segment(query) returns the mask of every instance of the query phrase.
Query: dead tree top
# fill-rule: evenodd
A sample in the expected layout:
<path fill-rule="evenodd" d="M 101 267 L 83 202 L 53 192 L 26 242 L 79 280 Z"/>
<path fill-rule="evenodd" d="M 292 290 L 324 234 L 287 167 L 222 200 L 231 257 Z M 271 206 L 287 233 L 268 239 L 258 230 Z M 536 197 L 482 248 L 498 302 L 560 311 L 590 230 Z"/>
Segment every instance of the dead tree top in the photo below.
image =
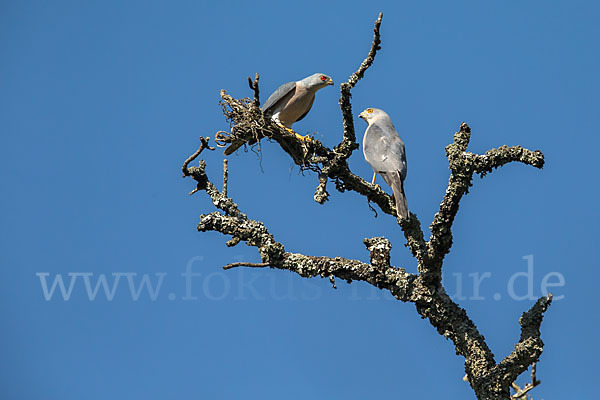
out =
<path fill-rule="evenodd" d="M 466 377 L 479 399 L 510 399 L 510 389 L 516 378 L 538 360 L 543 350 L 543 343 L 540 337 L 540 327 L 544 313 L 552 300 L 552 294 L 541 298 L 520 317 L 521 335 L 512 353 L 498 362 L 475 325 L 464 310 L 448 296 L 442 284 L 442 268 L 445 256 L 452 247 L 452 226 L 462 198 L 472 185 L 473 174 L 483 176 L 510 162 L 518 162 L 541 169 L 544 164 L 544 156 L 540 150 L 533 151 L 517 146 L 503 146 L 478 154 L 467 151 L 472 131 L 463 121 L 446 150 L 450 172 L 449 182 L 439 208 L 430 225 L 431 236 L 425 240 L 420 221 L 413 212 L 404 220 L 396 220 L 417 263 L 417 273 L 413 274 L 391 264 L 390 253 L 392 245 L 388 239 L 379 237 L 365 239 L 364 243 L 370 255 L 370 263 L 340 257 L 314 256 L 287 252 L 284 245 L 275 239 L 263 222 L 248 217 L 227 194 L 228 167 L 224 164 L 223 189 L 219 190 L 208 178 L 204 160 L 194 167 L 188 165 L 206 149 L 214 150 L 209 144 L 209 137 L 201 138 L 200 148 L 186 160 L 182 168 L 184 177 L 191 176 L 196 182 L 196 187 L 190 194 L 200 191 L 206 192 L 217 210 L 201 216 L 197 229 L 202 232 L 215 231 L 230 237 L 226 244 L 231 247 L 243 242 L 258 249 L 261 263 L 232 263 L 223 268 L 247 267 L 289 270 L 303 277 L 327 277 L 334 283 L 336 278 L 350 282 L 359 280 L 388 291 L 398 300 L 414 303 L 418 313 L 429 321 L 439 334 L 452 341 L 458 354 L 464 356 Z M 313 200 L 321 204 L 328 200 L 327 184 L 332 181 L 340 192 L 355 191 L 377 205 L 383 213 L 396 217 L 393 198 L 377 186 L 371 184 L 352 172 L 348 165 L 348 159 L 359 146 L 356 139 L 351 101 L 351 89 L 362 79 L 381 48 L 380 30 L 382 18 L 380 13 L 375 23 L 373 40 L 367 56 L 356 71 L 340 87 L 340 107 L 343 118 L 343 140 L 331 150 L 317 140 L 302 141 L 264 117 L 259 107 L 259 74 L 248 80 L 254 98 L 236 99 L 221 91 L 221 104 L 225 116 L 232 126 L 231 132 L 217 132 L 216 141 L 220 147 L 242 143 L 252 145 L 264 139 L 274 141 L 302 168 L 317 171 L 319 179 Z M 539 383 L 534 377 L 532 385 L 526 387 L 527 392 Z"/>

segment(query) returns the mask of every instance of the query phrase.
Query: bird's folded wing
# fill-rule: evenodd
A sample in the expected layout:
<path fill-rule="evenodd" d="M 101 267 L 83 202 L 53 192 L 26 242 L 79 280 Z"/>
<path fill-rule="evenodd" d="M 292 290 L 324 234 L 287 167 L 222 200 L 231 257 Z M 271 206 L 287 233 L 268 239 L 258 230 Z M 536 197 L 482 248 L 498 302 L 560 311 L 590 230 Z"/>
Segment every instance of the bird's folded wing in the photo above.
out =
<path fill-rule="evenodd" d="M 279 102 L 285 99 L 285 102 L 294 95 L 296 86 L 296 82 L 289 82 L 280 86 L 268 99 L 265 104 L 261 108 L 263 112 L 268 113 L 272 111 L 272 109 L 277 107 Z"/>

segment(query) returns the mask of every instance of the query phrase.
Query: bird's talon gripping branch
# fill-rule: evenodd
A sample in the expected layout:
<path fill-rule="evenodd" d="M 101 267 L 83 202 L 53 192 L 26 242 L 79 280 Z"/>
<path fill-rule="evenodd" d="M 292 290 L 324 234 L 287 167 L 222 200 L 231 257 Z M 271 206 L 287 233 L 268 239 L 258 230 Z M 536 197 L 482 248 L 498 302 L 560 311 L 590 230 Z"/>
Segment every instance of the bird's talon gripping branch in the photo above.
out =
<path fill-rule="evenodd" d="M 285 126 L 279 123 L 277 125 L 282 128 L 286 130 L 289 133 L 293 135 L 298 139 L 302 141 L 312 141 L 312 139 L 309 135 L 303 136 L 296 132 L 292 129 Z"/>
<path fill-rule="evenodd" d="M 294 133 L 295 135 L 299 140 L 304 141 L 312 141 L 312 139 L 309 135 L 303 136 L 295 132 Z"/>
<path fill-rule="evenodd" d="M 372 185 L 375 187 L 376 191 L 377 190 L 381 189 L 380 185 L 375 183 L 376 178 L 377 174 L 378 173 L 374 173 L 373 176 L 371 184 Z"/>

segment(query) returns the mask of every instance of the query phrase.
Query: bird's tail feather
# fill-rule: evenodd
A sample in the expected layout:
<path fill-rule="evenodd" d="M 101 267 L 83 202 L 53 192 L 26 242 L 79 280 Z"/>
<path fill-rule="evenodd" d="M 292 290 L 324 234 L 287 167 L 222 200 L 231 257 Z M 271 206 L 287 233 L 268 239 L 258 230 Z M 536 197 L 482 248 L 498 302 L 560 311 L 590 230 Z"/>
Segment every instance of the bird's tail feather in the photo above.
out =
<path fill-rule="evenodd" d="M 395 200 L 397 213 L 400 218 L 404 219 L 408 219 L 409 212 L 406 198 L 403 187 L 403 182 L 398 171 L 391 172 L 383 172 L 379 173 L 383 178 L 386 182 L 392 188 Z"/>
<path fill-rule="evenodd" d="M 232 154 L 233 153 L 245 143 L 245 141 L 234 141 L 224 150 L 224 154 L 227 155 L 227 156 Z"/>

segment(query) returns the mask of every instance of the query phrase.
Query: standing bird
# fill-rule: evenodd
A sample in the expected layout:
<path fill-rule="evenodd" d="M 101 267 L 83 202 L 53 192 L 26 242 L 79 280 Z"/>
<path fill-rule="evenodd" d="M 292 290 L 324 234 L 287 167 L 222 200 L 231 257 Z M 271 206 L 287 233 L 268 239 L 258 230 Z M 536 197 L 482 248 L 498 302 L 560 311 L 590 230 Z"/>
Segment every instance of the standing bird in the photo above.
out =
<path fill-rule="evenodd" d="M 388 114 L 379 109 L 373 108 L 368 108 L 359 114 L 359 117 L 365 120 L 368 124 L 363 139 L 363 151 L 365 159 L 371 166 L 374 170 L 374 174 L 372 184 L 374 184 L 376 175 L 379 174 L 392 189 L 395 199 L 397 214 L 400 218 L 404 219 L 408 218 L 408 207 L 403 187 L 403 183 L 406 177 L 407 169 L 405 150 L 404 144 L 397 132 Z"/>
<path fill-rule="evenodd" d="M 286 83 L 279 87 L 268 99 L 261 109 L 267 117 L 271 117 L 275 122 L 291 129 L 292 124 L 303 119 L 310 110 L 314 101 L 316 92 L 320 89 L 333 84 L 333 80 L 328 76 L 321 73 L 316 73 L 299 81 Z"/>
<path fill-rule="evenodd" d="M 278 124 L 286 128 L 290 133 L 294 133 L 300 140 L 309 140 L 308 136 L 304 137 L 293 131 L 291 128 L 294 123 L 303 119 L 309 112 L 313 104 L 315 97 L 315 93 L 320 89 L 333 84 L 333 80 L 327 75 L 320 73 L 316 73 L 296 82 L 289 82 L 282 85 L 272 94 L 261 108 L 266 117 L 271 119 Z M 225 150 L 225 154 L 229 155 L 239 148 L 244 142 L 239 143 L 233 143 Z"/>

